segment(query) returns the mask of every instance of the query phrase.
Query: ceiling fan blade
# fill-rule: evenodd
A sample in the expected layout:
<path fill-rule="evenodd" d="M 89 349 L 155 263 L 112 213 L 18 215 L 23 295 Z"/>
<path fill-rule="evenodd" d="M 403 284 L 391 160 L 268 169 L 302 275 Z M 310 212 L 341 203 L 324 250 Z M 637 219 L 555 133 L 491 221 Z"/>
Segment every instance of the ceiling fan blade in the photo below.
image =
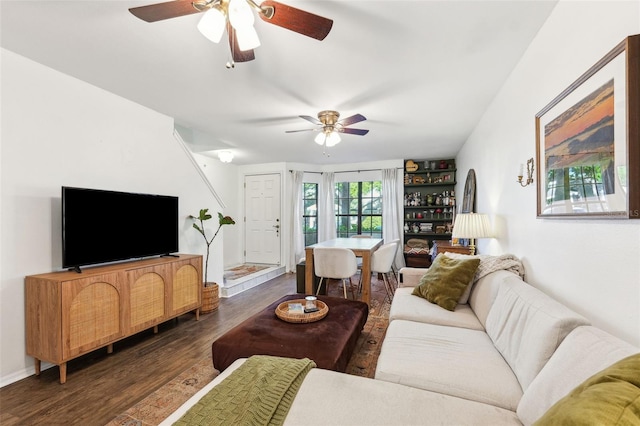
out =
<path fill-rule="evenodd" d="M 255 55 L 253 50 L 241 51 L 238 44 L 235 29 L 227 21 L 227 30 L 229 37 L 229 42 L 233 60 L 235 62 L 247 62 L 255 59 Z"/>
<path fill-rule="evenodd" d="M 258 14 L 263 21 L 282 27 L 318 40 L 323 40 L 331 30 L 333 22 L 331 19 L 326 18 L 271 0 L 266 0 L 259 5 L 264 12 Z M 272 9 L 274 13 L 268 13 Z"/>
<path fill-rule="evenodd" d="M 129 10 L 132 14 L 138 18 L 147 22 L 153 22 L 193 14 L 201 12 L 192 6 L 192 1 L 188 0 L 175 0 L 162 3 L 155 4 L 131 8 Z"/>
<path fill-rule="evenodd" d="M 369 131 L 370 130 L 360 129 L 347 128 L 344 128 L 337 130 L 342 133 L 358 135 L 366 135 Z"/>
<path fill-rule="evenodd" d="M 319 131 L 316 129 L 302 129 L 300 130 L 289 130 L 284 132 L 287 133 L 293 133 L 297 132 L 314 131 Z"/>
<path fill-rule="evenodd" d="M 320 125 L 324 124 L 321 121 L 314 117 L 306 115 L 300 115 L 299 117 L 304 119 L 314 124 Z"/>
<path fill-rule="evenodd" d="M 365 119 L 367 118 L 360 114 L 355 114 L 355 115 L 343 119 L 339 121 L 340 124 L 345 127 L 359 122 L 367 120 Z"/>

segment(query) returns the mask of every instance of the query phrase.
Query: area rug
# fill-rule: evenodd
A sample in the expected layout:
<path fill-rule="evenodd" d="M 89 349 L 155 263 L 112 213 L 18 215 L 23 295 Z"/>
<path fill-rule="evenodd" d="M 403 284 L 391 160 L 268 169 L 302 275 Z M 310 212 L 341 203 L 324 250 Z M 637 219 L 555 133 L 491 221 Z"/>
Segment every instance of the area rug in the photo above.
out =
<path fill-rule="evenodd" d="M 212 368 L 210 356 L 207 356 L 158 390 L 109 422 L 106 426 L 152 426 L 157 425 L 199 390 L 219 374 Z M 377 361 L 388 324 L 390 304 L 382 281 L 374 277 L 371 281 L 371 297 L 369 315 L 357 343 L 353 354 L 346 368 L 346 373 L 363 377 L 374 378 Z M 328 288 L 328 296 L 343 297 L 343 291 L 340 283 L 331 282 Z"/>
<path fill-rule="evenodd" d="M 246 264 L 242 265 L 238 266 L 224 271 L 224 280 L 227 281 L 232 280 L 236 280 L 243 277 L 260 271 L 269 268 L 269 265 Z"/>
<path fill-rule="evenodd" d="M 217 376 L 219 372 L 212 368 L 211 359 L 208 357 L 195 364 L 158 390 L 109 422 L 106 426 L 146 426 L 157 425 L 161 422 L 193 395 Z"/>

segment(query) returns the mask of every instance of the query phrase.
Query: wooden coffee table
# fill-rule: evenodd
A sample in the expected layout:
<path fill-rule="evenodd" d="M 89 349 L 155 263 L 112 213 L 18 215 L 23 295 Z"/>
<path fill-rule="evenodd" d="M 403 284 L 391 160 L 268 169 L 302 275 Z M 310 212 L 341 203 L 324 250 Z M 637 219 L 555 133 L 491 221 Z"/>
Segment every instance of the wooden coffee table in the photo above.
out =
<path fill-rule="evenodd" d="M 344 372 L 368 317 L 368 305 L 364 302 L 326 296 L 318 296 L 329 308 L 328 314 L 321 320 L 308 323 L 292 323 L 281 320 L 275 313 L 277 306 L 284 301 L 305 298 L 300 294 L 292 294 L 279 299 L 260 312 L 240 324 L 212 343 L 212 356 L 214 368 L 222 371 L 239 358 L 245 358 L 255 355 L 267 355 L 297 358 L 310 358 L 320 368 Z"/>

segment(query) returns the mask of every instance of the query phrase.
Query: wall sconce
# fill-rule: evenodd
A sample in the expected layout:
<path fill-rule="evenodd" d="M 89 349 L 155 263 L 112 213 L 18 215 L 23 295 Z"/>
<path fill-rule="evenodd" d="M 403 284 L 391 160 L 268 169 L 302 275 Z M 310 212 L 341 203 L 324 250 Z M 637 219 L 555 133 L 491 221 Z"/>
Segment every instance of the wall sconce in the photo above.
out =
<path fill-rule="evenodd" d="M 225 163 L 229 163 L 233 160 L 234 156 L 232 152 L 230 151 L 222 151 L 218 152 L 218 157 L 221 162 Z"/>
<path fill-rule="evenodd" d="M 523 187 L 525 187 L 534 182 L 533 175 L 534 169 L 533 158 L 531 158 L 526 162 L 527 169 L 527 173 L 526 180 L 524 180 L 524 173 L 523 175 L 524 168 L 523 164 L 520 165 L 520 169 L 517 182 Z"/>

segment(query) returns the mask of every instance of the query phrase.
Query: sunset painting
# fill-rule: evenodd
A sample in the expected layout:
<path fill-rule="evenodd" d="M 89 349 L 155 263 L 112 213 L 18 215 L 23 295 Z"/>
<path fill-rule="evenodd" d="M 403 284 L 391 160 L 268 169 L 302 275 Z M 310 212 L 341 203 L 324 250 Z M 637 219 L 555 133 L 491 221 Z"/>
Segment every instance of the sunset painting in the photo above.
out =
<path fill-rule="evenodd" d="M 568 109 L 544 127 L 544 143 L 545 165 L 547 171 L 581 167 L 599 166 L 604 175 L 613 174 L 614 160 L 614 81 L 612 79 Z M 605 189 L 605 193 L 610 193 L 614 190 L 613 186 Z"/>

